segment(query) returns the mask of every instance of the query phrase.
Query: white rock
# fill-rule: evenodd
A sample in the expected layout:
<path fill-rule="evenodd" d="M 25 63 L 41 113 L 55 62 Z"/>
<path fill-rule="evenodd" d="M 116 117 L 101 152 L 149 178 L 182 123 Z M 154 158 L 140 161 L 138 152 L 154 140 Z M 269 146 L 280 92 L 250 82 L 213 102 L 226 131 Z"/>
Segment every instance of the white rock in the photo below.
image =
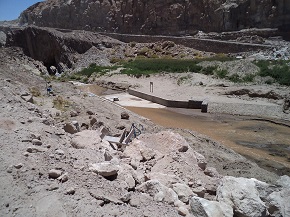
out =
<path fill-rule="evenodd" d="M 168 154 L 173 151 L 184 152 L 186 152 L 189 148 L 189 146 L 186 140 L 179 134 L 169 131 L 164 131 L 154 134 L 141 134 L 139 138 L 139 140 L 144 142 L 147 146 L 148 147 L 158 151 L 163 154 Z"/>
<path fill-rule="evenodd" d="M 71 195 L 75 194 L 75 188 L 71 187 L 69 188 L 65 191 L 66 196 L 67 195 Z"/>
<path fill-rule="evenodd" d="M 189 186 L 188 186 L 184 184 L 179 183 L 173 184 L 172 190 L 173 189 L 177 194 L 179 199 L 180 200 L 185 203 L 188 203 L 189 198 L 193 196 L 194 194 Z M 197 196 L 196 194 L 195 196 Z"/>
<path fill-rule="evenodd" d="M 277 182 L 277 184 L 283 189 L 279 188 L 276 189 L 277 191 L 271 193 L 266 199 L 269 205 L 270 204 L 268 209 L 270 213 L 271 214 L 276 217 L 285 216 L 290 216 L 290 177 L 285 175 L 281 177 L 280 178 Z"/>
<path fill-rule="evenodd" d="M 189 211 L 188 210 L 185 206 L 180 206 L 182 207 L 178 207 L 178 214 L 182 215 L 180 216 L 185 216 L 189 215 Z"/>
<path fill-rule="evenodd" d="M 118 174 L 119 169 L 120 169 L 118 165 L 113 164 L 110 162 L 103 162 L 101 163 L 90 164 L 92 165 L 89 168 L 90 171 L 97 173 L 102 176 L 105 177 L 116 175 Z"/>
<path fill-rule="evenodd" d="M 267 216 L 267 211 L 265 203 L 260 199 L 258 191 L 256 187 L 255 180 L 251 179 L 243 178 L 242 177 L 238 178 L 226 176 L 222 179 L 221 183 L 217 189 L 217 200 L 226 204 L 230 205 L 233 209 L 235 214 L 237 215 L 250 217 L 263 216 Z"/>
<path fill-rule="evenodd" d="M 157 180 L 150 180 L 146 182 L 141 184 L 140 186 L 136 187 L 136 190 L 140 192 L 146 193 L 155 198 L 155 195 L 158 194 L 160 195 L 157 195 L 156 199 L 160 200 L 162 195 L 164 196 L 164 197 L 163 201 L 168 203 L 170 204 L 174 204 L 174 202 L 178 200 L 178 196 L 177 195 L 172 189 L 167 187 L 163 185 Z M 160 193 L 159 194 L 159 192 L 163 192 L 164 193 Z"/>
<path fill-rule="evenodd" d="M 63 174 L 56 179 L 60 181 L 60 182 L 64 182 L 68 181 L 68 173 L 67 172 Z"/>
<path fill-rule="evenodd" d="M 199 186 L 199 187 L 192 188 L 193 193 L 197 194 L 198 196 L 203 198 L 205 194 L 206 190 L 203 186 Z"/>
<path fill-rule="evenodd" d="M 143 171 L 139 170 L 137 170 L 136 173 L 136 177 L 135 178 L 136 182 L 140 184 L 144 182 L 145 182 L 145 177 Z"/>
<path fill-rule="evenodd" d="M 71 117 L 75 117 L 79 115 L 78 114 L 76 111 L 72 110 L 71 112 L 70 110 L 70 115 Z"/>
<path fill-rule="evenodd" d="M 216 168 L 210 167 L 208 167 L 204 170 L 204 174 L 209 176 L 212 177 L 220 177 L 219 173 L 217 172 Z"/>
<path fill-rule="evenodd" d="M 156 195 L 155 193 L 154 200 L 158 202 L 162 202 L 165 196 L 164 192 L 163 191 L 159 191 Z"/>
<path fill-rule="evenodd" d="M 151 196 L 150 198 L 150 195 L 143 193 L 139 193 L 141 194 L 132 194 L 131 199 L 130 197 L 130 202 L 129 202 L 132 207 L 139 207 L 143 205 L 144 204 L 150 204 L 152 201 L 153 200 Z"/>
<path fill-rule="evenodd" d="M 290 177 L 286 175 L 282 176 L 281 176 L 279 180 L 277 180 L 277 184 L 280 186 L 284 187 L 285 188 L 289 188 L 290 190 Z"/>
<path fill-rule="evenodd" d="M 177 207 L 186 206 L 186 204 L 179 200 L 178 200 L 174 202 L 174 206 Z"/>
<path fill-rule="evenodd" d="M 107 151 L 105 151 L 104 155 L 105 161 L 111 161 L 113 158 L 111 154 Z"/>
<path fill-rule="evenodd" d="M 146 174 L 146 178 L 150 180 L 157 180 L 162 184 L 168 187 L 172 188 L 172 184 L 179 183 L 183 183 L 183 182 L 180 178 L 175 175 L 169 174 L 159 173 L 155 172 L 151 172 L 151 173 Z"/>
<path fill-rule="evenodd" d="M 130 192 L 128 192 L 126 193 L 120 197 L 120 200 L 124 202 L 126 202 L 130 201 L 130 200 L 132 193 Z"/>
<path fill-rule="evenodd" d="M 194 151 L 196 159 L 197 159 L 198 166 L 203 170 L 207 169 L 206 168 L 207 163 L 205 157 L 199 153 Z"/>
<path fill-rule="evenodd" d="M 209 201 L 205 199 L 199 197 L 193 196 L 190 200 L 190 204 L 191 210 L 195 216 L 202 217 L 233 217 L 233 211 L 230 206 L 224 205 L 224 207 L 223 208 L 228 207 L 226 210 L 223 210 L 219 202 L 215 201 Z"/>
<path fill-rule="evenodd" d="M 128 185 L 129 189 L 131 189 L 135 187 L 135 180 L 131 174 L 126 174 L 125 177 L 125 181 Z"/>
<path fill-rule="evenodd" d="M 143 160 L 147 161 L 153 159 L 156 154 L 153 149 L 144 147 L 145 148 L 140 149 L 140 152 L 143 158 Z"/>
<path fill-rule="evenodd" d="M 94 130 L 85 130 L 75 134 L 71 141 L 71 145 L 75 148 L 77 149 L 92 148 L 96 148 L 102 144 L 99 132 Z"/>
<path fill-rule="evenodd" d="M 140 163 L 137 161 L 133 159 L 130 161 L 130 165 L 131 165 L 133 169 L 137 170 L 137 168 L 138 168 Z"/>
<path fill-rule="evenodd" d="M 142 161 L 143 157 L 141 154 L 140 150 L 145 144 L 142 142 L 138 140 L 133 140 L 133 142 L 128 146 L 126 148 L 123 153 L 124 155 L 125 156 L 130 158 L 134 161 L 138 162 Z"/>

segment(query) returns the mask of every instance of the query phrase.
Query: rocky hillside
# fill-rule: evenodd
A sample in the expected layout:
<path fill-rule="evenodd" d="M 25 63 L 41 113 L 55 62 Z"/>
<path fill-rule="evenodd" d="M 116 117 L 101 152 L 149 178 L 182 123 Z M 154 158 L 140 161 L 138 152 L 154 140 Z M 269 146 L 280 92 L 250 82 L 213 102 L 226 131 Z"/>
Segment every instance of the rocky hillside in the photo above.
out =
<path fill-rule="evenodd" d="M 258 0 L 199 0 L 201 1 L 187 0 L 164 1 L 158 0 L 91 0 L 47 0 L 47 1 L 35 4 L 23 12 L 20 17 L 20 22 L 42 26 L 71 29 L 83 29 L 95 31 L 142 34 L 154 34 L 171 35 L 194 34 L 197 30 L 208 31 L 230 31 L 248 28 L 279 28 L 283 30 L 289 31 L 290 17 L 290 2 L 286 0 L 266 0 L 262 1 Z"/>
<path fill-rule="evenodd" d="M 18 28 L 11 30 L 11 28 L 4 28 L 2 34 L 7 35 L 6 46 L 10 47 L 14 46 L 21 47 L 26 55 L 40 61 L 49 69 L 50 65 L 57 68 L 59 72 L 62 72 L 75 66 L 79 59 L 79 55 L 84 55 L 86 60 L 85 67 L 94 62 L 100 65 L 109 65 L 109 57 L 112 56 L 109 51 L 112 48 L 118 47 L 122 45 L 122 42 L 116 40 L 99 34 L 86 31 L 58 31 L 52 28 L 41 28 L 30 26 L 24 29 Z M 43 70 L 43 74 L 47 73 Z"/>

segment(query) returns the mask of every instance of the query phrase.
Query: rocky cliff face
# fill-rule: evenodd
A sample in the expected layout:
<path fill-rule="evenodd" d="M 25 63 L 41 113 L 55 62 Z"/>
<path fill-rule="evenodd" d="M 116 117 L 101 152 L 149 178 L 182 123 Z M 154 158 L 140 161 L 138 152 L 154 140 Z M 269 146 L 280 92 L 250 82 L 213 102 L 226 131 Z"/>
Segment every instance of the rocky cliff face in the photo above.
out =
<path fill-rule="evenodd" d="M 26 28 L 1 28 L 6 34 L 7 38 L 5 43 L 9 47 L 15 46 L 23 48 L 24 53 L 28 56 L 36 60 L 42 61 L 47 68 L 54 66 L 58 68 L 58 71 L 63 71 L 68 68 L 72 68 L 78 60 L 78 54 L 86 54 L 88 51 L 100 54 L 102 52 L 102 60 L 108 59 L 107 48 L 111 48 L 120 45 L 121 42 L 99 34 L 86 31 L 82 31 L 78 30 L 74 31 L 67 30 L 63 31 L 58 31 L 51 28 L 41 28 L 33 26 L 30 26 Z M 102 65 L 100 58 L 91 60 L 91 62 L 95 62 Z M 93 54 L 87 54 L 92 58 Z"/>
<path fill-rule="evenodd" d="M 26 23 L 41 26 L 74 29 L 83 29 L 97 31 L 103 31 L 123 33 L 176 35 L 185 34 L 193 34 L 196 30 L 211 31 L 230 31 L 256 27 L 257 28 L 276 28 L 287 29 L 290 25 L 290 1 L 286 0 L 201 0 L 170 0 L 166 1 L 160 0 L 47 0 L 47 1 L 35 4 L 26 10 L 21 14 L 20 20 L 22 24 Z"/>

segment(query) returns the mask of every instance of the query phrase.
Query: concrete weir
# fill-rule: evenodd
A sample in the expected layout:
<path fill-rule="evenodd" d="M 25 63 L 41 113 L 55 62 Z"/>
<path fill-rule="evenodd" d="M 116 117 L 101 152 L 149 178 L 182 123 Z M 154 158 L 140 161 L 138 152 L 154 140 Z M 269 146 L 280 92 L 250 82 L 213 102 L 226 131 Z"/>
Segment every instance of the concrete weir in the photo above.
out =
<path fill-rule="evenodd" d="M 135 90 L 129 88 L 128 91 L 129 94 L 158 104 L 168 107 L 180 108 L 197 109 L 201 109 L 201 112 L 207 113 L 208 101 L 206 100 L 202 100 L 204 101 L 198 100 L 193 100 L 193 99 L 186 101 L 178 101 L 165 99 L 155 96 L 151 95 Z"/>

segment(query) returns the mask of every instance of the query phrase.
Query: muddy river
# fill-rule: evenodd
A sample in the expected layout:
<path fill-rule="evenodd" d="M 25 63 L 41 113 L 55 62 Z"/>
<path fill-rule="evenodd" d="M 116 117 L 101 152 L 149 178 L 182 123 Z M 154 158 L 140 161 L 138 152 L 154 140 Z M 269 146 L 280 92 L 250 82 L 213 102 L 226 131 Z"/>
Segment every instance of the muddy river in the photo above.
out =
<path fill-rule="evenodd" d="M 212 139 L 221 143 L 239 153 L 257 162 L 262 167 L 277 173 L 281 175 L 285 174 L 290 175 L 290 127 L 262 120 L 255 120 L 249 117 L 243 117 L 230 115 L 218 114 L 201 113 L 200 110 L 169 108 L 153 108 L 127 107 L 126 108 L 136 113 L 149 119 L 155 123 L 164 127 L 189 129 L 208 136 Z M 99 95 L 105 95 L 111 93 L 95 85 L 89 85 L 81 89 Z"/>

